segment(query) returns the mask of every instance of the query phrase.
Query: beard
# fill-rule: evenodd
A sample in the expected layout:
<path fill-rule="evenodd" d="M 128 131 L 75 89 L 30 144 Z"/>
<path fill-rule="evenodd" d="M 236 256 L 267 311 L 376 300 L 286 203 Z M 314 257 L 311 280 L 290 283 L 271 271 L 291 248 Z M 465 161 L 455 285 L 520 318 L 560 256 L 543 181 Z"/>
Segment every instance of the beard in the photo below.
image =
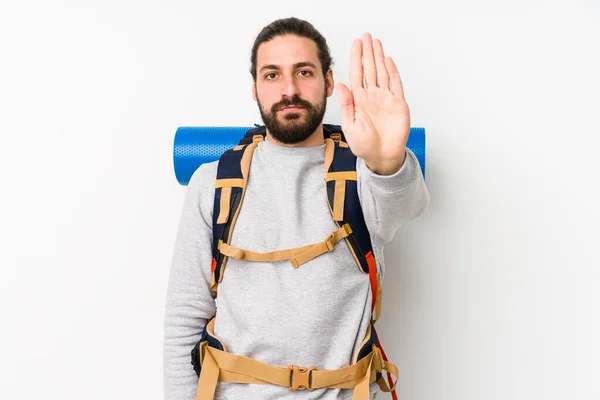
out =
<path fill-rule="evenodd" d="M 259 109 L 263 122 L 270 133 L 277 141 L 286 144 L 296 144 L 304 141 L 310 137 L 322 123 L 326 108 L 326 104 L 327 96 L 325 90 L 320 104 L 314 105 L 307 101 L 300 98 L 297 94 L 290 98 L 286 98 L 272 106 L 269 111 L 264 110 L 260 100 L 257 99 Z M 301 112 L 287 112 L 280 117 L 276 114 L 285 106 L 296 106 L 305 109 Z M 304 117 L 302 113 L 306 114 Z"/>

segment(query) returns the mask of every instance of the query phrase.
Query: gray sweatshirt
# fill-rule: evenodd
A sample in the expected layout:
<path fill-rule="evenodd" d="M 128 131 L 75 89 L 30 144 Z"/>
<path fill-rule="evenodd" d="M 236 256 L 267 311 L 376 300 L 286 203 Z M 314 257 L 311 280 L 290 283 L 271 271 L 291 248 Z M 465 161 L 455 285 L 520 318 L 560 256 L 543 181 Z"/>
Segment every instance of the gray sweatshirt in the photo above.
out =
<path fill-rule="evenodd" d="M 275 366 L 286 367 L 291 364 L 320 369 L 336 369 L 349 365 L 358 346 L 365 336 L 370 318 L 371 294 L 369 276 L 360 271 L 345 241 L 339 242 L 334 249 L 294 269 L 288 261 L 258 262 L 228 258 L 216 300 L 210 295 L 212 220 L 217 162 L 200 165 L 191 178 L 186 193 L 174 249 L 167 293 L 164 327 L 164 400 L 195 400 L 198 379 L 191 364 L 190 352 L 199 339 L 205 322 L 216 314 L 214 334 L 225 343 L 229 352 L 253 358 Z M 324 177 L 325 146 L 291 148 L 279 146 L 267 140 L 259 144 L 253 156 L 247 189 L 231 240 L 232 246 L 260 253 L 299 247 L 322 241 L 337 228 L 328 207 Z M 361 158 L 357 160 L 358 194 L 370 233 L 379 274 L 382 279 L 385 270 L 383 248 L 402 224 L 420 215 L 429 206 L 429 195 L 416 156 L 409 150 L 402 169 L 393 175 L 383 177 L 371 171 Z M 324 389 L 294 392 L 280 386 L 218 382 L 215 400 L 352 399 L 352 389 Z M 371 384 L 372 396 L 378 389 L 377 384 Z M 382 318 L 394 318 L 384 312 Z"/>

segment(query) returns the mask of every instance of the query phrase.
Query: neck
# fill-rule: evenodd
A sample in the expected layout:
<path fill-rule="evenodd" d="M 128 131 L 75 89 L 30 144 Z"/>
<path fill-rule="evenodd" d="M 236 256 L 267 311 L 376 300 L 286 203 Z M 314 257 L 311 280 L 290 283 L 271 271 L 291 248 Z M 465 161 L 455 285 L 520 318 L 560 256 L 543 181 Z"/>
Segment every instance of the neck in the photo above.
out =
<path fill-rule="evenodd" d="M 324 139 L 323 126 L 321 123 L 318 128 L 305 140 L 301 142 L 293 144 L 287 144 L 279 141 L 274 138 L 271 134 L 267 128 L 266 130 L 266 139 L 270 142 L 280 146 L 287 147 L 311 147 L 323 145 L 325 143 Z"/>

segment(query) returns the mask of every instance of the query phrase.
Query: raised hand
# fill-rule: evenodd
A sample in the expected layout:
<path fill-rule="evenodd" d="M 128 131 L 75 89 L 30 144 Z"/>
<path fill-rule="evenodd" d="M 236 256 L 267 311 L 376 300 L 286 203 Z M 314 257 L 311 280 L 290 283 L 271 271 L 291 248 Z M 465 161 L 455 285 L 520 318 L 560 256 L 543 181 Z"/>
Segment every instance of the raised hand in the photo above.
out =
<path fill-rule="evenodd" d="M 404 98 L 403 88 L 400 76 L 393 60 L 389 57 L 385 58 L 381 42 L 377 39 L 373 41 L 369 33 L 365 33 L 361 38 L 352 43 L 350 72 L 351 90 L 344 84 L 337 84 L 341 109 L 342 129 L 352 152 L 358 157 L 362 157 L 371 170 L 382 175 L 389 175 L 398 171 L 403 164 L 406 154 L 406 144 L 410 130 L 410 117 L 409 108 Z"/>

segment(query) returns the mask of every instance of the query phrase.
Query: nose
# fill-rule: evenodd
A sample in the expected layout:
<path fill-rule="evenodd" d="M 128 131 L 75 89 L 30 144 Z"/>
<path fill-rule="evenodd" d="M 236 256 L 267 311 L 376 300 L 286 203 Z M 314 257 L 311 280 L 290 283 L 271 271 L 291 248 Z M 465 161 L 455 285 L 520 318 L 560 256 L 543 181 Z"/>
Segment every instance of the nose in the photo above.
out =
<path fill-rule="evenodd" d="M 283 80 L 282 95 L 286 96 L 290 98 L 299 93 L 296 80 L 295 80 L 294 76 L 288 76 Z"/>

